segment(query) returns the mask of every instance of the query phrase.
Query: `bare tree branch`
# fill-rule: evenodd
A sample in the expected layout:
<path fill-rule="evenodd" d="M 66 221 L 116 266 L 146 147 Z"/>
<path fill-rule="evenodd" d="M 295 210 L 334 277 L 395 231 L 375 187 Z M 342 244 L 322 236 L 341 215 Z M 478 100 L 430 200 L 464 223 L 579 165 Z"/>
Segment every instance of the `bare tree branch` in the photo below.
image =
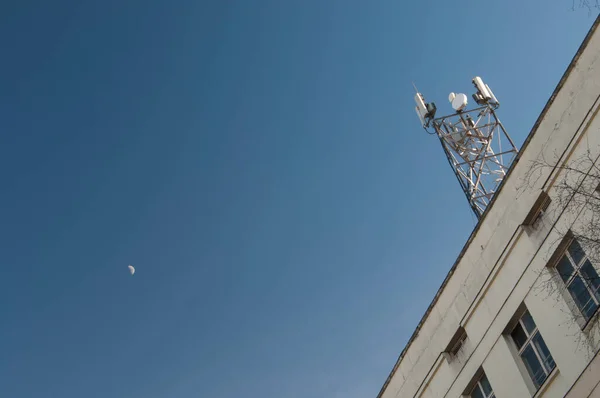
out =
<path fill-rule="evenodd" d="M 564 164 L 560 163 L 560 157 L 555 154 L 552 160 L 543 158 L 533 161 L 525 176 L 523 190 L 542 186 L 541 177 L 559 174 L 558 180 L 553 184 L 551 195 L 552 203 L 547 214 L 543 216 L 544 220 L 551 223 L 559 238 L 548 247 L 558 247 L 565 252 L 548 253 L 548 257 L 558 262 L 542 269 L 537 286 L 537 293 L 545 292 L 547 297 L 555 301 L 555 305 L 564 308 L 564 302 L 569 307 L 567 319 L 579 327 L 573 328 L 573 336 L 577 336 L 578 347 L 592 347 L 591 340 L 593 336 L 589 333 L 581 333 L 581 326 L 587 330 L 600 319 L 600 277 L 598 271 L 600 264 L 600 168 L 597 160 L 588 149 L 583 155 Z M 555 222 L 565 216 L 568 226 Z M 562 268 L 559 263 L 569 261 L 572 266 Z M 585 339 L 589 344 L 582 344 Z"/>
<path fill-rule="evenodd" d="M 587 9 L 589 14 L 590 14 L 591 16 L 595 9 L 596 10 L 600 10 L 600 0 L 572 0 L 572 9 L 574 12 L 577 7 L 580 8 Z"/>

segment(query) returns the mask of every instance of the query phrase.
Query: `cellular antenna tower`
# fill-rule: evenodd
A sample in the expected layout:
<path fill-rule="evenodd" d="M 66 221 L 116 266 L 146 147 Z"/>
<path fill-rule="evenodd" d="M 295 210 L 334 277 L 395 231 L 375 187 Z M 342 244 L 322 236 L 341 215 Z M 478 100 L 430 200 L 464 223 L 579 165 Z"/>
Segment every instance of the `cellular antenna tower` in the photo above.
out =
<path fill-rule="evenodd" d="M 495 113 L 500 104 L 488 86 L 479 76 L 471 80 L 476 90 L 472 97 L 477 105 L 471 109 L 468 108 L 468 96 L 461 93 L 451 93 L 448 98 L 455 113 L 445 116 L 436 118 L 436 107 L 433 102 L 427 103 L 423 95 L 418 90 L 415 96 L 417 114 L 423 127 L 428 133 L 437 135 L 447 158 L 463 190 L 475 215 L 480 218 L 493 197 L 518 152 L 517 148 Z"/>

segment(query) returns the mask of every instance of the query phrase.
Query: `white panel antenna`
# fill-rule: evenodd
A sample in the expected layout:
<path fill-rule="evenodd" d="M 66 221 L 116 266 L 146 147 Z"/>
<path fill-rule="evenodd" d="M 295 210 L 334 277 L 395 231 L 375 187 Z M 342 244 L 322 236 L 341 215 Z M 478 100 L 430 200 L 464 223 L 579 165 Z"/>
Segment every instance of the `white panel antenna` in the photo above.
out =
<path fill-rule="evenodd" d="M 416 105 L 415 109 L 418 115 L 420 120 L 423 127 L 428 127 L 431 121 L 435 116 L 436 111 L 436 107 L 434 103 L 427 103 L 423 95 L 417 91 L 414 98 Z"/>

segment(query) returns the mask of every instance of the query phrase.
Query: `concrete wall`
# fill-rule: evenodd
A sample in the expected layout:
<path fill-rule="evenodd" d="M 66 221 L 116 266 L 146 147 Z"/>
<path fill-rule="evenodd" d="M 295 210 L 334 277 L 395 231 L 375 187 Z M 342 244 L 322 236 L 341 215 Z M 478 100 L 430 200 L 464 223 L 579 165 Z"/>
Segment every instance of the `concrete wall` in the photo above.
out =
<path fill-rule="evenodd" d="M 526 147 L 522 150 L 518 161 L 482 222 L 416 337 L 410 343 L 393 376 L 382 394 L 381 398 L 412 397 L 459 397 L 482 366 L 498 398 L 532 397 L 536 392 L 510 341 L 503 333 L 523 303 L 527 306 L 554 358 L 557 368 L 536 396 L 564 397 L 578 379 L 581 391 L 594 391 L 600 372 L 583 372 L 600 346 L 600 328 L 597 324 L 582 330 L 565 295 L 552 288 L 553 274 L 546 266 L 561 239 L 561 232 L 569 229 L 574 219 L 571 213 L 563 215 L 554 202 L 536 229 L 521 225 L 542 189 L 555 196 L 555 183 L 562 177 L 560 169 L 545 168 L 540 171 L 540 178 L 526 178 L 533 160 L 545 158 L 549 163 L 559 160 L 559 164 L 575 158 L 589 150 L 592 156 L 600 156 L 600 117 L 598 117 L 600 89 L 600 30 L 595 31 Z M 441 354 L 461 324 L 469 336 L 457 359 Z M 573 389 L 569 396 L 581 397 Z M 598 364 L 591 369 L 600 369 L 600 358 Z M 600 395 L 600 386 L 595 393 Z"/>
<path fill-rule="evenodd" d="M 596 354 L 594 359 L 588 366 L 565 397 L 566 398 L 584 398 L 588 397 L 592 398 L 596 398 L 600 397 L 600 354 Z"/>

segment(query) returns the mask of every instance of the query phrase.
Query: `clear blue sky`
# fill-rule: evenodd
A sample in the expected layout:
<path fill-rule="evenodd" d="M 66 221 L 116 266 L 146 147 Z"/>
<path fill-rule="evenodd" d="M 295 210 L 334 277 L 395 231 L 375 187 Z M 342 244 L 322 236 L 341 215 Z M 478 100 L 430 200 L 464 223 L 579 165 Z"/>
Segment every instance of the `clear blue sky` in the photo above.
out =
<path fill-rule="evenodd" d="M 184 398 L 191 397 L 356 398 L 375 397 L 403 347 L 474 226 L 473 217 L 435 138 L 423 133 L 414 112 L 412 81 L 444 111 L 449 91 L 471 91 L 470 78 L 481 74 L 503 104 L 499 114 L 517 144 L 522 142 L 594 20 L 586 10 L 570 11 L 571 0 L 449 1 L 183 0 L 32 1 L 5 2 L 0 13 L 0 167 L 1 171 L 0 286 L 0 395 L 13 398 Z M 132 278 L 127 271 L 130 262 L 138 269 Z"/>

